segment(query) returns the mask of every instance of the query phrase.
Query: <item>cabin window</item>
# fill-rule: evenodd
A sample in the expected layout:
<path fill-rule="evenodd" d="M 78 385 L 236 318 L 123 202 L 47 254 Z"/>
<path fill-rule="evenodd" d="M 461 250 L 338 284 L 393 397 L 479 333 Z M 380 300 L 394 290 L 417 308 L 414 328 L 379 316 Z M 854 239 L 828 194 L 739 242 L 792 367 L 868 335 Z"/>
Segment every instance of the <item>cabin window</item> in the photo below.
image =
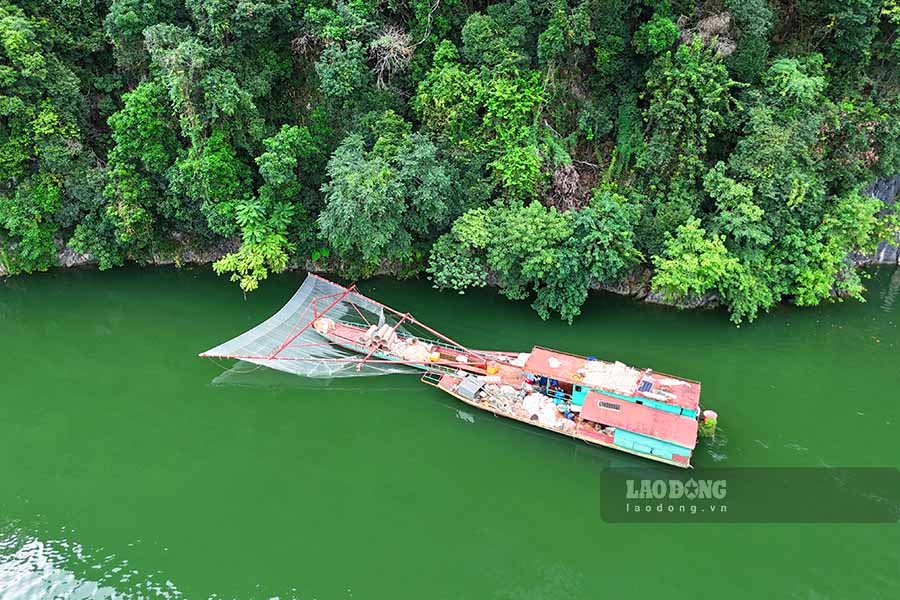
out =
<path fill-rule="evenodd" d="M 576 385 L 575 384 L 574 389 L 577 392 L 581 392 L 582 390 L 582 386 L 578 385 Z"/>
<path fill-rule="evenodd" d="M 621 410 L 621 406 L 618 404 L 604 401 L 600 401 L 599 404 L 601 408 L 604 408 L 617 411 Z"/>

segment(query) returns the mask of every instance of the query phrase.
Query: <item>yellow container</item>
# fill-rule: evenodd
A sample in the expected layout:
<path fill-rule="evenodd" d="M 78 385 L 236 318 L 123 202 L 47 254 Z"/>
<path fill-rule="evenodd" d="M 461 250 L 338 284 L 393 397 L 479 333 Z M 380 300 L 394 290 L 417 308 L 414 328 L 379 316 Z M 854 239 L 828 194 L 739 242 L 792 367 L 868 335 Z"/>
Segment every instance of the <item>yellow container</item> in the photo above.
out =
<path fill-rule="evenodd" d="M 489 375 L 494 375 L 499 373 L 499 367 L 495 361 L 489 361 L 486 366 L 486 373 Z"/>

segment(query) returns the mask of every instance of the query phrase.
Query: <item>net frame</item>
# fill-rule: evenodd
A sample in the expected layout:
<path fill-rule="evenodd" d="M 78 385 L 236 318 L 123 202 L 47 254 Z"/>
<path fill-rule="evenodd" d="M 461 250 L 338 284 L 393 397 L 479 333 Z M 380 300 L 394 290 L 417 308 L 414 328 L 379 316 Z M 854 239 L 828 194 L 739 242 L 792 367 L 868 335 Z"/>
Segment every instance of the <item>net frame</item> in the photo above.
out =
<path fill-rule="evenodd" d="M 491 359 L 491 353 L 471 350 L 423 324 L 408 313 L 402 313 L 359 293 L 355 285 L 345 287 L 311 273 L 282 308 L 266 320 L 238 336 L 204 352 L 199 356 L 238 360 L 307 377 L 343 377 L 420 372 L 426 361 L 401 360 L 383 357 L 374 346 L 363 355 L 360 348 L 349 347 L 323 335 L 314 328 L 316 320 L 323 317 L 344 327 L 367 328 L 389 326 L 390 332 L 402 339 L 416 338 L 427 343 L 435 343 L 465 357 L 458 365 L 465 367 L 469 358 L 486 362 Z"/>

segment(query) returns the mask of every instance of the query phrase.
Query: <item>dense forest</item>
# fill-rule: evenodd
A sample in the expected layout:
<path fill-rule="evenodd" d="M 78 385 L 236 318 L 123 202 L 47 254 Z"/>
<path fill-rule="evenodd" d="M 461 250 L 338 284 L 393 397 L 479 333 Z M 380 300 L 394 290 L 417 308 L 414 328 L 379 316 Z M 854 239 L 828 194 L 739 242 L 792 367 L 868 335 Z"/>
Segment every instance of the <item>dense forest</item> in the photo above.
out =
<path fill-rule="evenodd" d="M 860 297 L 863 282 L 846 257 L 866 250 L 897 228 L 897 217 L 861 191 L 879 177 L 900 172 L 900 0 L 707 0 L 510 0 L 496 3 L 459 0 L 21 0 L 0 0 L 0 260 L 11 274 L 48 269 L 64 247 L 89 255 L 104 268 L 215 245 L 230 248 L 212 267 L 250 292 L 273 272 L 308 263 L 355 278 L 379 271 L 428 275 L 437 287 L 459 290 L 492 284 L 511 299 L 528 299 L 542 316 L 576 317 L 593 283 L 617 281 L 638 269 L 652 269 L 653 287 L 675 301 L 715 291 L 737 322 L 751 319 L 782 300 L 810 306 L 834 297 Z"/>

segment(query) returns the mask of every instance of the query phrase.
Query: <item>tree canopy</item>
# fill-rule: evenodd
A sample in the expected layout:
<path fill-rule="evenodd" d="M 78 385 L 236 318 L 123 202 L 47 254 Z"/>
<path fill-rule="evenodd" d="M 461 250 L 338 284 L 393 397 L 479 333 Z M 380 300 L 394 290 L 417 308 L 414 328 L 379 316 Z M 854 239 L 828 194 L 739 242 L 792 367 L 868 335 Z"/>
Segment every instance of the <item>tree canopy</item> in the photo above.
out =
<path fill-rule="evenodd" d="M 63 0 L 0 0 L 0 262 L 12 274 L 49 269 L 66 246 L 96 259 L 101 268 L 177 255 L 189 248 L 228 247 L 213 267 L 250 292 L 271 273 L 309 262 L 354 277 L 385 270 L 404 275 L 426 273 L 438 287 L 459 291 L 491 284 L 510 299 L 528 299 L 541 316 L 577 317 L 591 287 L 650 268 L 654 289 L 677 303 L 715 292 L 740 323 L 784 300 L 803 306 L 845 297 L 861 298 L 864 282 L 848 256 L 871 251 L 899 220 L 862 191 L 878 178 L 900 173 L 900 4 L 899 0 L 801 1 L 736 0 L 510 0 L 482 3 L 442 0 L 377 3 L 369 0 L 109 0 L 74 4 Z"/>

